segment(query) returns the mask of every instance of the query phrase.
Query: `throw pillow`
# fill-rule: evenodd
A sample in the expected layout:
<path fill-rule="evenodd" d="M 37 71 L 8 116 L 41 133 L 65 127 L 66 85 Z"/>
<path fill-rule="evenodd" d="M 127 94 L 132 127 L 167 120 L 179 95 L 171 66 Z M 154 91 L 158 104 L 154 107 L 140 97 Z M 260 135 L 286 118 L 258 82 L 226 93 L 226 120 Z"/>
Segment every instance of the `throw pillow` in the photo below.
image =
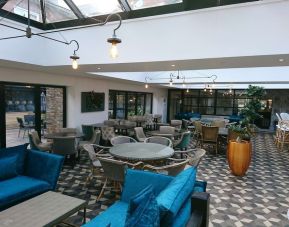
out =
<path fill-rule="evenodd" d="M 29 143 L 13 147 L 5 148 L 0 149 L 0 159 L 8 157 L 17 156 L 17 173 L 19 174 L 23 174 L 24 170 L 24 165 L 27 152 L 27 148 L 28 144 Z"/>
<path fill-rule="evenodd" d="M 11 157 L 7 157 L 0 159 L 0 167 L 1 165 L 0 172 L 0 181 L 3 180 L 15 177 L 16 175 L 17 177 L 17 156 L 13 156 Z"/>
<path fill-rule="evenodd" d="M 136 195 L 131 198 L 130 201 L 128 211 L 129 215 L 131 215 L 143 200 L 147 200 L 153 191 L 153 189 L 152 185 L 149 185 L 142 190 Z"/>
<path fill-rule="evenodd" d="M 150 190 L 149 188 L 150 193 L 146 193 L 146 196 L 144 196 L 139 204 L 135 209 L 132 214 L 128 214 L 126 218 L 125 227 L 159 227 L 160 225 L 159 208 L 155 197 L 153 193 L 152 186 Z"/>

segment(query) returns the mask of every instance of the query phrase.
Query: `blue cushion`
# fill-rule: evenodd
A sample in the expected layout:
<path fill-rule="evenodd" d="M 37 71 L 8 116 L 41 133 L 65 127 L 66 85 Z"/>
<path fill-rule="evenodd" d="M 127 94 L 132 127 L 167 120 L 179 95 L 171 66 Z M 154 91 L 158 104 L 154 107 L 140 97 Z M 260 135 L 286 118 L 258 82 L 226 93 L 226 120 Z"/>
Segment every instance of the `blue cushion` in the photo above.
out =
<path fill-rule="evenodd" d="M 18 176 L 13 178 L 5 180 L 0 182 L 0 210 L 6 207 L 22 201 L 29 198 L 50 190 L 51 190 L 51 187 L 47 182 L 35 179 L 25 176 Z"/>
<path fill-rule="evenodd" d="M 130 199 L 150 184 L 153 186 L 154 190 L 154 194 L 157 195 L 172 181 L 173 177 L 160 174 L 153 173 L 153 172 L 137 170 L 127 169 L 125 177 L 124 185 L 122 194 L 121 199 L 121 201 L 128 203 L 129 203 Z"/>
<path fill-rule="evenodd" d="M 174 219 L 172 226 L 175 227 L 184 227 L 189 220 L 191 216 L 191 198 L 187 199 L 179 211 Z"/>
<path fill-rule="evenodd" d="M 102 213 L 94 218 L 89 222 L 86 224 L 82 226 L 85 227 L 98 227 L 109 226 L 109 223 L 111 227 L 118 227 L 123 226 L 125 225 L 125 221 L 128 208 L 128 203 L 124 203 L 124 202 L 119 201 L 115 203 Z"/>
<path fill-rule="evenodd" d="M 1 158 L 0 161 L 0 181 L 3 180 L 11 178 L 17 176 L 17 156 L 11 156 L 13 157 L 9 157 Z"/>
<path fill-rule="evenodd" d="M 128 215 L 126 219 L 125 227 L 159 227 L 160 225 L 159 208 L 154 195 L 153 191 L 151 186 L 147 191 L 146 196 L 142 196 L 142 200 L 135 210 L 130 216 L 129 212 Z"/>
<path fill-rule="evenodd" d="M 157 201 L 160 207 L 161 217 L 161 226 L 172 226 L 174 219 L 180 209 L 185 201 L 190 197 L 193 191 L 194 186 L 196 178 L 196 170 L 193 166 L 179 173 L 171 182 L 157 197 Z"/>
<path fill-rule="evenodd" d="M 41 180 L 48 182 L 52 187 L 52 189 L 55 189 L 58 178 L 61 171 L 64 158 L 63 156 L 48 153 L 39 151 L 29 150 L 26 160 L 25 171 L 25 175 Z"/>
<path fill-rule="evenodd" d="M 3 157 L 8 157 L 17 156 L 17 173 L 19 174 L 23 174 L 24 170 L 24 166 L 27 150 L 27 148 L 28 144 L 23 144 L 25 145 L 21 145 L 13 147 L 0 149 L 0 159 L 5 158 Z"/>
<path fill-rule="evenodd" d="M 131 215 L 133 213 L 143 200 L 145 200 L 149 199 L 150 195 L 153 193 L 153 189 L 152 185 L 148 185 L 148 186 L 138 193 L 138 194 L 131 198 L 129 205 L 128 211 L 128 215 Z"/>

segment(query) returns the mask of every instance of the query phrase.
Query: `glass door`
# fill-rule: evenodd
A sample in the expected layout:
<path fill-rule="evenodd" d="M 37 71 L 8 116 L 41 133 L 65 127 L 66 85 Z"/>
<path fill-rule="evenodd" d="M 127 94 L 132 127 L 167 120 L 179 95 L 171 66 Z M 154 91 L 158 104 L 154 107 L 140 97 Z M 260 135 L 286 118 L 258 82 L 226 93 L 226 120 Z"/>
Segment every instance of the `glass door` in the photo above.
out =
<path fill-rule="evenodd" d="M 34 131 L 35 129 L 35 93 L 34 91 L 35 87 L 31 86 L 6 85 L 5 85 L 4 87 L 5 91 L 5 115 L 6 137 L 6 147 L 17 146 L 29 142 L 28 136 L 29 132 Z"/>

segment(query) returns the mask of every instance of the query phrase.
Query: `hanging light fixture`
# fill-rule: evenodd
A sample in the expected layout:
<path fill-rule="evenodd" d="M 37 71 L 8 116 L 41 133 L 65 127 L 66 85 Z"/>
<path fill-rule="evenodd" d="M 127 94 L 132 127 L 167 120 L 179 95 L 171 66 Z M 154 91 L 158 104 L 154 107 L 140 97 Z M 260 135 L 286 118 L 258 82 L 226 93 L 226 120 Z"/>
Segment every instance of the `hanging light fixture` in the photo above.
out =
<path fill-rule="evenodd" d="M 146 82 L 145 87 L 147 90 L 148 88 L 148 84 Z"/>
<path fill-rule="evenodd" d="M 69 44 L 69 45 L 73 43 L 74 42 L 75 42 L 77 46 L 75 50 L 74 51 L 72 56 L 70 56 L 70 59 L 72 59 L 72 68 L 74 69 L 78 69 L 78 63 L 77 61 L 80 57 L 76 55 L 76 51 L 78 51 L 79 47 L 79 45 L 77 41 L 75 40 L 71 40 Z"/>
<path fill-rule="evenodd" d="M 169 86 L 172 86 L 173 85 L 173 81 L 171 77 L 170 81 Z"/>
<path fill-rule="evenodd" d="M 189 89 L 187 89 L 186 92 L 189 93 Z"/>
<path fill-rule="evenodd" d="M 112 44 L 111 45 L 109 52 L 111 58 L 114 59 L 118 57 L 118 53 L 117 44 L 121 43 L 121 39 L 116 36 L 116 29 L 117 31 L 120 27 L 122 23 L 122 19 L 119 14 L 113 14 L 119 17 L 120 21 L 119 25 L 114 29 L 112 37 L 107 39 L 107 42 Z"/>

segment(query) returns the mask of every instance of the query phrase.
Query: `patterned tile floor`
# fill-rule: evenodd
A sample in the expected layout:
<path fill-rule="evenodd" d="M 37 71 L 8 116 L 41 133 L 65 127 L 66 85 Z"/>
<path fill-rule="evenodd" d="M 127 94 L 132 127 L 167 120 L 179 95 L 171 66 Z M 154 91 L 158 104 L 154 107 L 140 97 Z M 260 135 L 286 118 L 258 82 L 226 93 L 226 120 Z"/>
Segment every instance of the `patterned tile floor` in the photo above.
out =
<path fill-rule="evenodd" d="M 210 215 L 210 226 L 238 226 L 289 226 L 289 221 L 286 214 L 289 207 L 289 151 L 278 152 L 274 144 L 272 134 L 261 133 L 253 140 L 253 154 L 251 164 L 246 177 L 236 177 L 231 174 L 228 167 L 225 150 L 216 155 L 212 152 L 208 152 L 200 164 L 198 172 L 198 179 L 208 181 L 208 186 L 207 191 L 211 194 Z M 92 218 L 112 204 L 116 200 L 118 196 L 112 192 L 106 190 L 105 195 L 102 200 L 96 203 L 96 199 L 101 187 L 101 183 L 98 179 L 87 186 L 84 185 L 85 178 L 89 172 L 89 161 L 84 154 L 80 162 L 74 169 L 65 166 L 60 178 L 57 190 L 65 194 L 87 200 L 89 204 L 88 207 L 87 220 Z M 82 211 L 78 213 L 67 220 L 77 225 L 81 224 Z"/>

